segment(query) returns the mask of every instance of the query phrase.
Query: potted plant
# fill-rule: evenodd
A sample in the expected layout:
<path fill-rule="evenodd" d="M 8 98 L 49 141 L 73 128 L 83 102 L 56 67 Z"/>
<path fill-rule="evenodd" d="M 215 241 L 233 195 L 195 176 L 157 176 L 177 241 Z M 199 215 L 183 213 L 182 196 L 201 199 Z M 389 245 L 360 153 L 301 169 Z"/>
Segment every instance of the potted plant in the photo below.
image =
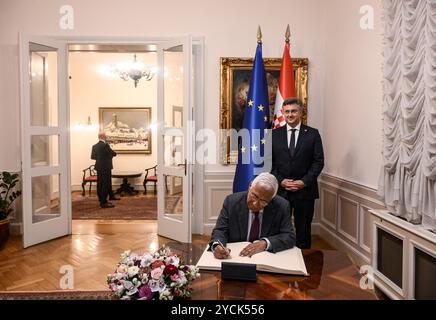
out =
<path fill-rule="evenodd" d="M 9 221 L 8 217 L 13 210 L 12 205 L 15 200 L 21 195 L 21 190 L 14 190 L 19 180 L 18 175 L 19 174 L 15 174 L 5 171 L 0 174 L 0 247 L 1 249 L 9 238 Z"/>

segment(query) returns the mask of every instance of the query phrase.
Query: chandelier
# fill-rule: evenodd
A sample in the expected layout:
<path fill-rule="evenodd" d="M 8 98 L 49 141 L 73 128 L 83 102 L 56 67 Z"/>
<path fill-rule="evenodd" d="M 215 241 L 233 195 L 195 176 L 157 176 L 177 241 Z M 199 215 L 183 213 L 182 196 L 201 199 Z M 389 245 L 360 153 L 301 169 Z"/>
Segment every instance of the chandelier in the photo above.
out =
<path fill-rule="evenodd" d="M 153 78 L 154 74 L 153 70 L 149 68 L 143 68 L 142 64 L 138 62 L 136 54 L 134 54 L 133 62 L 125 63 L 119 65 L 112 71 L 119 76 L 123 80 L 127 81 L 130 79 L 134 81 L 134 85 L 136 89 L 138 83 L 140 79 L 144 79 L 145 81 L 149 81 Z"/>

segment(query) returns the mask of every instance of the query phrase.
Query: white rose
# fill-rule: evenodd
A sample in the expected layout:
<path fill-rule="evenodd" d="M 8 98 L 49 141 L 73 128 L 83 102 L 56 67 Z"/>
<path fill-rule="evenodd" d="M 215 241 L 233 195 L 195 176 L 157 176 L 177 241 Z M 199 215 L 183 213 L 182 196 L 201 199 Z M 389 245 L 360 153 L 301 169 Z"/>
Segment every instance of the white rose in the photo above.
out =
<path fill-rule="evenodd" d="M 166 264 L 172 264 L 177 267 L 179 266 L 180 260 L 177 256 L 171 256 L 166 258 Z"/>
<path fill-rule="evenodd" d="M 159 299 L 162 300 L 173 300 L 173 297 L 171 293 L 167 288 L 165 291 L 164 289 L 164 291 L 160 293 L 160 295 Z"/>
<path fill-rule="evenodd" d="M 117 280 L 121 280 L 125 278 L 126 274 L 125 273 L 121 273 L 119 272 L 117 273 L 116 274 L 116 278 Z"/>
<path fill-rule="evenodd" d="M 131 266 L 133 267 L 129 267 L 128 270 L 128 276 L 131 277 L 132 277 L 138 274 L 139 270 L 140 269 L 136 266 Z"/>

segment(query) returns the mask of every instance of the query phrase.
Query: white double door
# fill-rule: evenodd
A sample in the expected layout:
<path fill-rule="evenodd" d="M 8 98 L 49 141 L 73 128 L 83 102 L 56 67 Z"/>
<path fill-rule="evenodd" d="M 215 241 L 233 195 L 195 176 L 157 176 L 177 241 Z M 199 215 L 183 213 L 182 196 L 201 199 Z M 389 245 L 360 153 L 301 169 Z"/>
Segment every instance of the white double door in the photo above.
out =
<path fill-rule="evenodd" d="M 71 234 L 71 218 L 69 124 L 67 42 L 44 37 L 20 36 L 20 76 L 21 134 L 23 222 L 23 245 L 26 247 L 62 236 Z M 158 44 L 158 210 L 158 234 L 182 242 L 191 242 L 192 184 L 192 148 L 194 135 L 187 126 L 193 116 L 192 94 L 192 37 L 184 37 Z"/>
<path fill-rule="evenodd" d="M 193 49 L 191 36 L 167 42 L 158 46 L 158 67 L 159 71 L 158 88 L 158 179 L 159 183 L 158 188 L 158 235 L 184 242 L 191 242 L 191 224 L 193 195 L 192 188 L 193 178 L 192 173 L 194 136 L 193 115 L 193 61 L 192 57 Z"/>

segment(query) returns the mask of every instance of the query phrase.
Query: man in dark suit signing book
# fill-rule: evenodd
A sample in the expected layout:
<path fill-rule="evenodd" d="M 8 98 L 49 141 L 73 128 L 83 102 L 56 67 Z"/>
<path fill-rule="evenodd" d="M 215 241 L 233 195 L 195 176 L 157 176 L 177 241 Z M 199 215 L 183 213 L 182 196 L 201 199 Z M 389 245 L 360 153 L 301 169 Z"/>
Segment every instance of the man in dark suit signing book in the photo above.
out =
<path fill-rule="evenodd" d="M 278 188 L 278 183 L 275 177 L 269 173 L 262 173 L 254 179 L 250 186 L 248 191 L 235 193 L 226 197 L 215 227 L 212 233 L 209 249 L 213 251 L 215 258 L 224 259 L 230 257 L 230 250 L 225 246 L 229 242 L 239 242 L 248 241 L 252 242 L 242 250 L 240 256 L 250 256 L 263 251 L 277 252 L 291 248 L 295 245 L 295 235 L 291 220 L 289 213 L 290 210 L 288 202 L 280 196 L 276 196 Z"/>
<path fill-rule="evenodd" d="M 91 159 L 95 160 L 95 168 L 97 171 L 97 193 L 99 200 L 101 208 L 111 208 L 115 206 L 107 201 L 108 195 L 110 200 L 120 200 L 113 194 L 111 181 L 112 177 L 111 172 L 113 165 L 112 158 L 116 156 L 116 152 L 114 152 L 106 141 L 106 134 L 102 132 L 98 134 L 99 142 L 92 147 Z"/>
<path fill-rule="evenodd" d="M 282 105 L 282 112 L 286 121 L 286 125 L 272 130 L 272 173 L 277 179 L 280 186 L 278 193 L 289 201 L 290 205 L 290 215 L 294 214 L 294 220 L 296 231 L 296 246 L 302 249 L 309 249 L 311 246 L 311 224 L 314 212 L 314 200 L 319 197 L 317 179 L 323 168 L 324 164 L 324 159 L 323 148 L 321 138 L 317 129 L 302 124 L 303 106 L 302 102 L 297 99 L 291 98 L 285 100 Z"/>

